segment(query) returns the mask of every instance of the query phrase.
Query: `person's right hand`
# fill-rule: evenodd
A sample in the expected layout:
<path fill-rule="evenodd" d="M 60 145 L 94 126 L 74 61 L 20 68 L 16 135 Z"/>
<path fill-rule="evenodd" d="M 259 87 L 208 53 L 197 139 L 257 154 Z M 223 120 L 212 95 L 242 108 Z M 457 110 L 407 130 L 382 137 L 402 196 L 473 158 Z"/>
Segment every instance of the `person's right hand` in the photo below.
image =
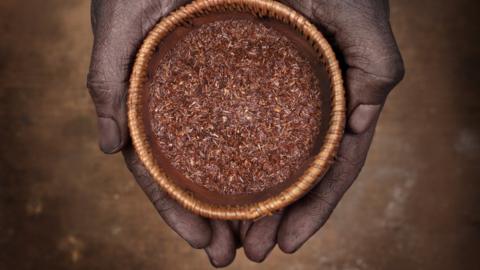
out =
<path fill-rule="evenodd" d="M 131 68 L 137 51 L 148 32 L 160 18 L 189 1 L 181 0 L 134 0 L 130 1 L 114 0 L 93 0 L 91 7 L 91 18 L 94 37 L 94 42 L 90 68 L 87 81 L 87 85 L 96 108 L 99 133 L 99 142 L 101 150 L 106 153 L 110 154 L 122 151 L 127 165 L 138 183 L 150 199 L 159 213 L 168 225 L 194 248 L 205 248 L 212 264 L 217 267 L 226 266 L 233 261 L 236 251 L 236 238 L 231 227 L 231 223 L 224 221 L 209 220 L 193 214 L 179 205 L 164 192 L 152 178 L 139 160 L 130 142 L 127 124 L 126 98 Z"/>

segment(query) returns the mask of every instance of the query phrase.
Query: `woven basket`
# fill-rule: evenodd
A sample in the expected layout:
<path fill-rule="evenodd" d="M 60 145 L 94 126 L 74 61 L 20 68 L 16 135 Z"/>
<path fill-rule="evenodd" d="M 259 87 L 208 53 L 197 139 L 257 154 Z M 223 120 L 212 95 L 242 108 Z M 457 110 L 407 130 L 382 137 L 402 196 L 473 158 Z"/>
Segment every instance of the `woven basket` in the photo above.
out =
<path fill-rule="evenodd" d="M 285 207 L 300 198 L 314 186 L 321 177 L 325 174 L 335 155 L 344 131 L 345 119 L 345 99 L 344 88 L 340 69 L 334 53 L 329 44 L 315 26 L 300 14 L 279 2 L 267 0 L 199 0 L 184 6 L 166 16 L 153 28 L 144 41 L 137 55 L 130 80 L 130 86 L 128 94 L 128 119 L 131 137 L 136 151 L 140 159 L 151 175 L 168 194 L 184 207 L 199 215 L 216 219 L 238 220 L 259 218 Z M 148 140 L 142 114 L 143 86 L 146 80 L 147 67 L 158 44 L 165 37 L 176 27 L 184 24 L 190 19 L 214 12 L 244 12 L 259 16 L 278 20 L 291 26 L 307 39 L 317 53 L 328 74 L 330 87 L 330 114 L 328 119 L 328 127 L 321 143 L 320 149 L 303 173 L 291 184 L 276 194 L 260 201 L 252 203 L 232 205 L 211 203 L 201 199 L 179 185 L 162 170 L 155 158 Z"/>

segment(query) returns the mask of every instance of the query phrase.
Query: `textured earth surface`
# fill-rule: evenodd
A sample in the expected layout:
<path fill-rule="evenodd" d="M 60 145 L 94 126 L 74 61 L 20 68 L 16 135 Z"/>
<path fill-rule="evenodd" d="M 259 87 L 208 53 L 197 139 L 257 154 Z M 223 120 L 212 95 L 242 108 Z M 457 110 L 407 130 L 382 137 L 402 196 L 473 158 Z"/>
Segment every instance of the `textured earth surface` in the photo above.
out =
<path fill-rule="evenodd" d="M 0 6 L 0 152 L 0 269 L 211 269 L 205 253 L 191 248 L 165 225 L 128 172 L 120 155 L 104 156 L 97 148 L 95 115 L 85 84 L 91 46 L 89 15 L 89 1 L 73 0 L 22 1 L 2 0 Z M 480 240 L 480 96 L 478 16 L 471 1 L 424 0 L 420 1 L 391 1 L 393 27 L 405 59 L 407 74 L 405 79 L 390 96 L 381 119 L 367 163 L 359 178 L 346 195 L 324 228 L 294 255 L 286 255 L 275 249 L 266 261 L 259 265 L 250 263 L 240 250 L 231 269 L 477 269 Z"/>

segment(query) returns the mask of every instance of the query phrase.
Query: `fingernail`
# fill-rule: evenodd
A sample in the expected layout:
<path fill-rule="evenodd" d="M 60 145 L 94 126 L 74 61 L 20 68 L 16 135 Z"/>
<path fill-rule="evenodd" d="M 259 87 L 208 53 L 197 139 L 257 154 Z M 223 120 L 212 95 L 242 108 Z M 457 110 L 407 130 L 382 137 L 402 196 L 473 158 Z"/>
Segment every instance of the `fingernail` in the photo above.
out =
<path fill-rule="evenodd" d="M 119 128 L 117 124 L 113 119 L 109 118 L 102 117 L 98 119 L 99 141 L 100 149 L 105 153 L 109 154 L 117 151 L 119 146 L 121 142 L 120 132 Z"/>
<path fill-rule="evenodd" d="M 366 131 L 373 123 L 378 116 L 381 109 L 381 105 L 373 105 L 361 104 L 355 108 L 349 119 L 348 124 L 351 131 L 355 133 L 362 133 Z"/>

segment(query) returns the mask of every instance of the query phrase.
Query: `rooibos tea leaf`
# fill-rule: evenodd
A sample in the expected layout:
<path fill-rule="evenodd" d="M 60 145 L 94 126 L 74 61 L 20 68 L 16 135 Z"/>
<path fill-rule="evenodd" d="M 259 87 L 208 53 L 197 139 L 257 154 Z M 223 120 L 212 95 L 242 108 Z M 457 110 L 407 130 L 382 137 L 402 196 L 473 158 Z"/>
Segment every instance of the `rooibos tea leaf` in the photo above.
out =
<path fill-rule="evenodd" d="M 194 29 L 176 43 L 161 59 L 148 86 L 149 96 L 148 110 L 151 116 L 151 126 L 155 142 L 174 168 L 179 171 L 191 181 L 211 191 L 231 195 L 260 192 L 285 181 L 294 174 L 310 156 L 319 132 L 321 112 L 320 103 L 320 84 L 309 61 L 300 53 L 291 40 L 270 27 L 254 21 L 238 19 L 211 22 Z"/>

